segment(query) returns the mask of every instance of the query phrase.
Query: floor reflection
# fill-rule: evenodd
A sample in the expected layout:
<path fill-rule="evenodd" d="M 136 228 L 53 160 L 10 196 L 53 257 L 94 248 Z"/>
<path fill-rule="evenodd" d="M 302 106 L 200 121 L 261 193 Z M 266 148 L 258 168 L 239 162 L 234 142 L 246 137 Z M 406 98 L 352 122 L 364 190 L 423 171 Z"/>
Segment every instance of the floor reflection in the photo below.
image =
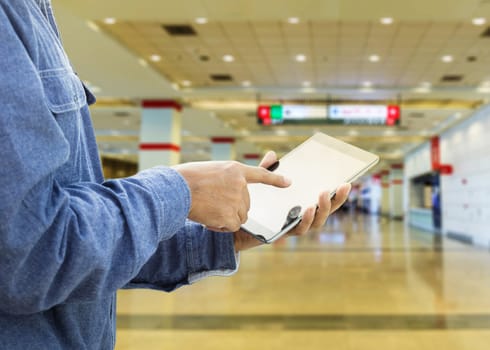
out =
<path fill-rule="evenodd" d="M 480 331 L 478 339 L 490 339 L 490 255 L 487 251 L 410 228 L 401 221 L 392 221 L 384 217 L 342 212 L 331 216 L 324 227 L 303 237 L 283 240 L 241 254 L 240 271 L 235 276 L 224 278 L 211 278 L 169 294 L 150 291 L 123 291 L 119 294 L 118 311 L 118 349 L 159 349 L 163 347 L 157 340 L 166 341 L 172 349 L 192 348 L 208 344 L 210 348 L 268 349 L 313 348 L 324 349 L 329 343 L 333 349 L 433 349 L 435 345 L 449 349 L 470 349 L 488 348 L 488 342 L 475 341 L 473 332 Z M 223 343 L 212 341 L 218 333 Z M 262 332 L 269 332 L 274 340 L 264 336 Z"/>

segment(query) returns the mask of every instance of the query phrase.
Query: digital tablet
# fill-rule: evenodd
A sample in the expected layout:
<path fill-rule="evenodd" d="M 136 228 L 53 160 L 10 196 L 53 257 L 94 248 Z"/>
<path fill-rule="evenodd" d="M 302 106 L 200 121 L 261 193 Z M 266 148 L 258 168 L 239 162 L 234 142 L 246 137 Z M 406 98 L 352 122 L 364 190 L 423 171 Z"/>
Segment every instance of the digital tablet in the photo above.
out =
<path fill-rule="evenodd" d="M 291 179 L 292 183 L 288 188 L 280 188 L 263 184 L 248 184 L 248 189 L 250 196 L 250 209 L 248 213 L 248 220 L 242 225 L 242 229 L 265 243 L 271 243 L 296 226 L 301 220 L 302 215 L 307 208 L 317 204 L 319 194 L 324 191 L 331 190 L 331 198 L 340 184 L 354 181 L 371 168 L 379 161 L 379 157 L 376 155 L 322 133 L 317 133 L 280 159 L 277 168 L 272 171 L 284 175 Z"/>

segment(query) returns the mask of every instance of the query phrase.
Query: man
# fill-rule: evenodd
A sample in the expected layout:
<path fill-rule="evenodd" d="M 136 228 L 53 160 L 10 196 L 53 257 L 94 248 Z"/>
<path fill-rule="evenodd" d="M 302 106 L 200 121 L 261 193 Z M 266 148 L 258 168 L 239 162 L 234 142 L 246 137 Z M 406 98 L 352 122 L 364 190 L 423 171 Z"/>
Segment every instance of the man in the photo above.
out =
<path fill-rule="evenodd" d="M 246 219 L 249 206 L 247 183 L 258 182 L 281 187 L 289 186 L 289 180 L 263 169 L 276 160 L 273 153 L 267 154 L 259 167 L 250 167 L 234 162 L 209 162 L 180 165 L 173 168 L 157 167 L 124 179 L 104 181 L 102 174 L 87 104 L 96 101 L 74 73 L 61 44 L 49 0 L 0 0 L 0 305 L 0 342 L 5 349 L 112 349 L 115 341 L 115 292 L 121 288 L 150 288 L 169 291 L 212 274 L 228 275 L 237 270 L 236 253 L 260 243 L 238 229 Z M 303 234 L 312 226 L 321 226 L 330 212 L 343 203 L 349 190 L 348 184 L 338 189 L 335 201 L 331 204 L 326 192 L 319 197 L 319 209 L 309 208 L 293 234 Z"/>

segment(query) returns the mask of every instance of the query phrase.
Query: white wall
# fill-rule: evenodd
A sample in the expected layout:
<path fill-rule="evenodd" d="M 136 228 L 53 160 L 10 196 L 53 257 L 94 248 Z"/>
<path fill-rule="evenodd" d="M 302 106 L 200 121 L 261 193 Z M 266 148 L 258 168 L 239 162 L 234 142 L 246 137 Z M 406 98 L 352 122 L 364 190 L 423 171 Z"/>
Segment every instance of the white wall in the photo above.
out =
<path fill-rule="evenodd" d="M 462 123 L 440 135 L 440 141 L 441 163 L 453 165 L 453 175 L 441 175 L 442 234 L 452 234 L 463 235 L 472 239 L 475 245 L 490 247 L 490 104 L 481 108 L 471 117 Z M 410 178 L 431 171 L 430 148 L 430 143 L 428 142 L 408 154 L 405 160 L 404 184 L 405 190 L 405 211 L 408 212 L 410 208 Z"/>
<path fill-rule="evenodd" d="M 469 236 L 473 239 L 474 244 L 489 247 L 490 243 L 490 106 L 487 105 L 477 111 L 475 115 L 456 127 L 441 135 L 441 164 L 452 164 L 454 171 L 452 175 L 441 177 L 443 228 L 444 233 L 450 233 L 463 234 Z"/>

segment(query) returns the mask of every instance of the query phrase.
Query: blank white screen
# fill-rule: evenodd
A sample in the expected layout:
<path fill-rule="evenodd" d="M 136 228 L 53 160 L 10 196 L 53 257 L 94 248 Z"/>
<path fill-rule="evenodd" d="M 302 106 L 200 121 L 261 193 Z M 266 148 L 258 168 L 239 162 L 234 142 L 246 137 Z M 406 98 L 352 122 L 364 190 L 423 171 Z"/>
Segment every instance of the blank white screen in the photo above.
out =
<path fill-rule="evenodd" d="M 310 139 L 293 152 L 281 159 L 280 164 L 275 172 L 289 177 L 293 182 L 289 188 L 278 188 L 262 184 L 248 184 L 251 201 L 250 209 L 248 214 L 249 218 L 259 223 L 270 231 L 269 235 L 264 232 L 252 232 L 256 234 L 262 234 L 267 239 L 280 231 L 286 220 L 287 214 L 292 207 L 300 205 L 303 213 L 307 207 L 316 205 L 318 201 L 318 195 L 323 191 L 335 191 L 339 185 L 350 180 L 369 165 L 367 163 L 344 153 L 340 152 L 314 140 Z M 247 228 L 247 223 L 243 226 Z"/>

